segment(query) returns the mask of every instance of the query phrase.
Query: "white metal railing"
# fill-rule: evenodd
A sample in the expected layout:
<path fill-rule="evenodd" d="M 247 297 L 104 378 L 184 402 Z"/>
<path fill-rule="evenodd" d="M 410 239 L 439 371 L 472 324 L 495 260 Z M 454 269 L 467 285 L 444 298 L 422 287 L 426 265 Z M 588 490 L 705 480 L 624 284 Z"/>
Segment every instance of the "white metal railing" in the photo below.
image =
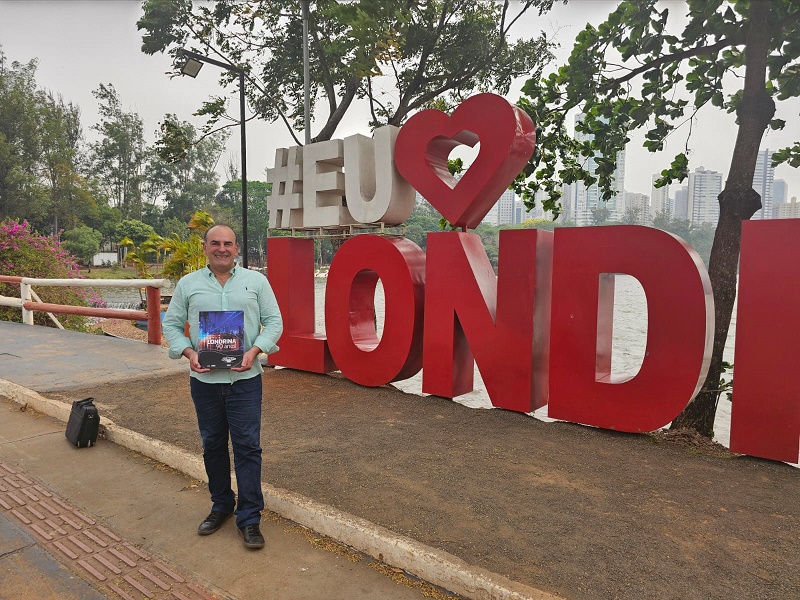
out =
<path fill-rule="evenodd" d="M 111 279 L 105 280 L 28 278 L 24 277 L 0 275 L 0 282 L 20 284 L 20 298 L 15 298 L 0 296 L 0 306 L 9 306 L 21 308 L 22 314 L 22 323 L 30 325 L 34 325 L 34 312 L 38 310 L 48 313 L 57 326 L 64 329 L 52 313 L 136 320 L 148 320 L 148 343 L 161 345 L 161 326 L 160 315 L 161 289 L 170 285 L 169 279 Z M 32 285 L 63 287 L 102 287 L 147 288 L 147 311 L 142 311 L 75 306 L 44 303 L 32 289 Z"/>

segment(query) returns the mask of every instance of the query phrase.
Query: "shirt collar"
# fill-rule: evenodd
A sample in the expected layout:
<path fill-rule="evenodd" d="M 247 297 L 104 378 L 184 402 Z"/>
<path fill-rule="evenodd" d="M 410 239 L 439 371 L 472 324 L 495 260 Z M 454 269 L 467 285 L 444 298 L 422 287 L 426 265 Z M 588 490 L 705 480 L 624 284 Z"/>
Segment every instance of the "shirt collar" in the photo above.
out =
<path fill-rule="evenodd" d="M 206 265 L 205 268 L 208 277 L 214 277 L 215 275 L 208 265 Z M 233 267 L 229 272 L 231 276 L 231 277 L 235 276 L 237 271 L 238 266 L 237 268 L 236 262 Z"/>

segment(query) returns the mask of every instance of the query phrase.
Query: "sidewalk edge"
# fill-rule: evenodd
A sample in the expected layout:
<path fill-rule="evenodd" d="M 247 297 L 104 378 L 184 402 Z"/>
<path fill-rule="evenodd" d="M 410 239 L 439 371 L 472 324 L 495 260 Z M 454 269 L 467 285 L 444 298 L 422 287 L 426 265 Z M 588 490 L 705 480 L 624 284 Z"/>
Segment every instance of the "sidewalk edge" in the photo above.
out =
<path fill-rule="evenodd" d="M 474 600 L 556 600 L 558 596 L 525 585 L 479 567 L 471 565 L 453 555 L 392 532 L 371 522 L 310 499 L 296 493 L 262 483 L 266 508 L 286 518 L 336 540 L 381 561 L 404 570 L 433 584 Z M 201 481 L 207 481 L 202 459 L 180 448 L 124 428 L 103 417 L 100 423 L 107 440 L 158 461 Z M 62 402 L 46 398 L 36 392 L 0 378 L 0 394 L 23 406 L 27 405 L 36 411 L 64 422 L 69 418 L 70 406 Z"/>

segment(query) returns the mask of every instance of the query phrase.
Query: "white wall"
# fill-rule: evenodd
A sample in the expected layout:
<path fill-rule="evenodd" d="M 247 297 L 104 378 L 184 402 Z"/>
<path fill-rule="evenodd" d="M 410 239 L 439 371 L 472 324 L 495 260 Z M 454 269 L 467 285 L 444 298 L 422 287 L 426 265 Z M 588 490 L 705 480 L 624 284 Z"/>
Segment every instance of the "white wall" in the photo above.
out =
<path fill-rule="evenodd" d="M 110 262 L 117 265 L 118 261 L 117 252 L 101 252 L 96 254 L 95 254 L 92 260 L 92 266 L 101 266 L 103 262 Z"/>

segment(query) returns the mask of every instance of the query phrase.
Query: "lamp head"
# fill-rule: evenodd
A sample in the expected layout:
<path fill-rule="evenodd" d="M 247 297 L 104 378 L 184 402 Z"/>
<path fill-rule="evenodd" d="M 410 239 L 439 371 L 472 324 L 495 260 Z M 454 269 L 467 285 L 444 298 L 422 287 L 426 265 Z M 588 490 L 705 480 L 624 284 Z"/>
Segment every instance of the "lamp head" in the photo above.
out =
<path fill-rule="evenodd" d="M 185 61 L 180 70 L 182 75 L 187 75 L 195 79 L 203 65 L 202 62 L 188 56 Z"/>

